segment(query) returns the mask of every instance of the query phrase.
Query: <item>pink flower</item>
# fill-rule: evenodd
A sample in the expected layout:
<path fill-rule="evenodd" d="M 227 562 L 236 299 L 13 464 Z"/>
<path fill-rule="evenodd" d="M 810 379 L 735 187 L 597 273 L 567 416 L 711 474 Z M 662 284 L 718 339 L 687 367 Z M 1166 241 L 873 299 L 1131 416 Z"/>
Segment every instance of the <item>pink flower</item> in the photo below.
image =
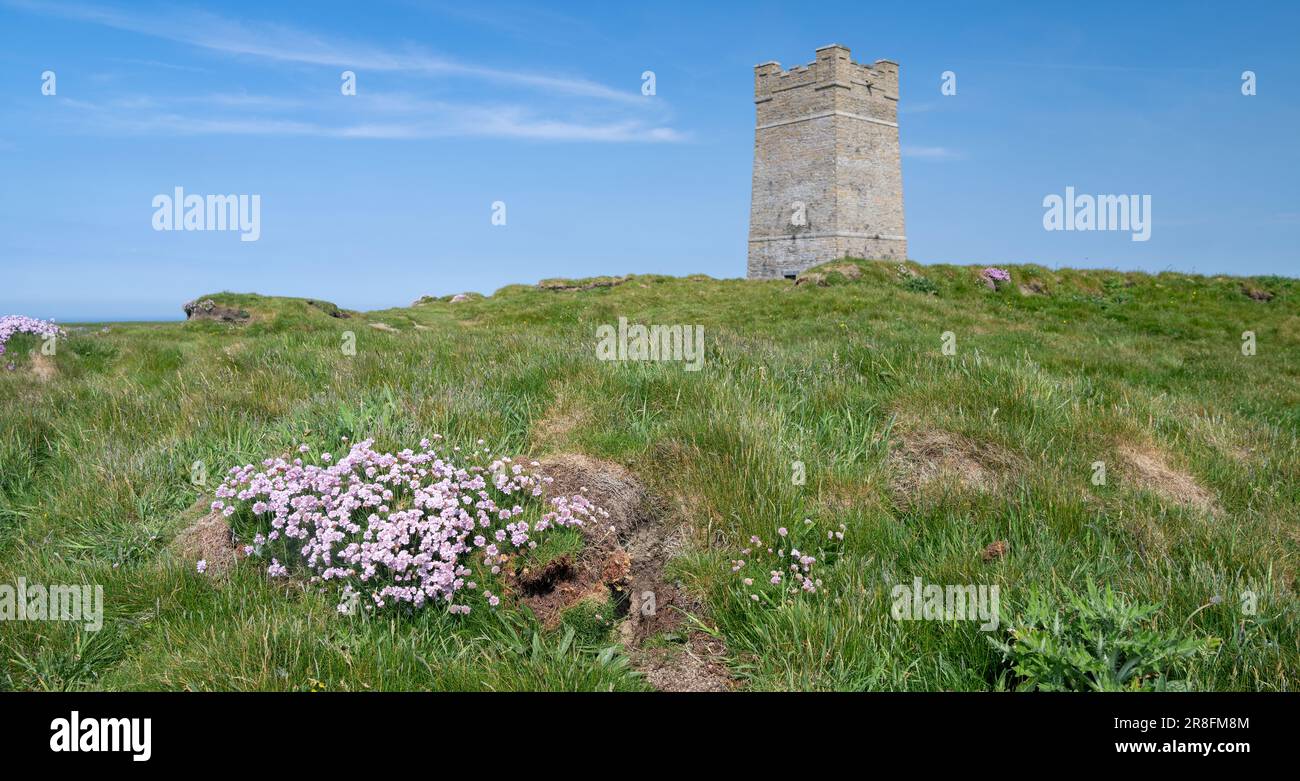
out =
<path fill-rule="evenodd" d="M 45 321 L 25 316 L 13 315 L 8 315 L 0 318 L 0 355 L 5 354 L 6 344 L 15 333 L 29 333 L 45 339 L 55 339 L 65 337 L 65 332 L 58 328 L 53 321 Z M 13 363 L 9 367 L 13 369 Z"/>
<path fill-rule="evenodd" d="M 984 277 L 997 281 L 1010 281 L 1010 274 L 1006 270 L 995 267 L 988 267 L 981 272 Z"/>
<path fill-rule="evenodd" d="M 494 577 L 501 575 L 499 545 L 507 543 L 515 549 L 535 547 L 548 529 L 584 524 L 609 515 L 582 496 L 557 497 L 545 504 L 540 497 L 545 477 L 513 468 L 494 475 L 480 466 L 477 452 L 464 467 L 431 450 L 426 439 L 420 451 L 376 452 L 370 439 L 353 444 L 343 456 L 321 453 L 319 465 L 281 458 L 233 468 L 215 494 L 227 500 L 213 505 L 227 514 L 246 509 L 256 524 L 246 555 L 275 554 L 266 570 L 273 577 L 287 577 L 291 570 L 306 572 L 309 582 L 325 587 L 341 587 L 345 606 L 362 597 L 374 608 L 403 604 L 418 608 L 438 603 L 455 615 L 467 615 L 472 608 L 460 598 L 467 593 L 482 593 L 487 604 L 498 605 L 501 598 L 472 580 L 471 556 L 478 556 Z"/>

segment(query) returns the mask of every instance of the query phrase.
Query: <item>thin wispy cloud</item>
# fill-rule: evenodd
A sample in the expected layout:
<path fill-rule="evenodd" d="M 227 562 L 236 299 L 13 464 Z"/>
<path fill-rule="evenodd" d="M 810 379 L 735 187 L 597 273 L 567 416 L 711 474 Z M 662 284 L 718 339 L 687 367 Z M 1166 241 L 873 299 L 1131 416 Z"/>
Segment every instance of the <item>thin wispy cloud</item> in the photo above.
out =
<path fill-rule="evenodd" d="M 454 75 L 551 92 L 623 102 L 640 102 L 643 96 L 636 92 L 616 89 L 584 78 L 553 76 L 526 70 L 511 70 L 460 61 L 408 47 L 399 52 L 364 44 L 327 38 L 287 25 L 260 23 L 255 27 L 205 11 L 170 11 L 163 14 L 143 14 L 117 9 L 65 3 L 35 3 L 28 0 L 5 0 L 5 6 L 165 39 L 218 52 L 284 62 L 382 72 L 404 72 L 429 75 Z"/>
<path fill-rule="evenodd" d="M 171 103 L 152 99 L 93 102 L 77 99 L 62 99 L 61 106 L 78 112 L 81 126 L 104 132 L 124 134 L 293 136 L 347 139 L 412 140 L 456 137 L 476 137 L 599 142 L 675 142 L 685 140 L 685 136 L 672 128 L 653 126 L 639 120 L 584 123 L 541 117 L 522 107 L 510 105 L 471 105 L 413 99 L 398 95 L 379 95 L 355 102 L 363 108 L 354 112 L 330 111 L 320 119 L 280 118 L 272 116 L 211 116 L 182 111 L 191 104 L 209 101 L 214 108 L 233 103 L 274 108 L 278 99 L 267 96 L 237 96 L 215 95 L 202 98 L 179 98 Z"/>
<path fill-rule="evenodd" d="M 410 47 L 402 50 L 324 37 L 302 29 L 260 22 L 252 24 L 202 11 L 161 11 L 156 13 L 71 3 L 34 3 L 29 0 L 0 0 L 0 5 L 164 39 L 213 52 L 274 64 L 287 62 L 333 69 L 352 71 L 455 76 L 457 81 L 479 81 L 513 88 L 510 101 L 453 102 L 406 94 L 363 92 L 350 96 L 314 101 L 299 95 L 250 94 L 236 89 L 220 93 L 127 95 L 107 96 L 98 101 L 64 100 L 59 104 L 79 112 L 89 130 L 129 134 L 208 134 L 324 137 L 346 139 L 420 139 L 454 137 L 487 137 L 566 141 L 617 142 L 678 142 L 687 135 L 665 124 L 666 103 L 648 100 L 637 91 L 620 91 L 590 80 L 462 62 Z M 520 94 L 518 88 L 542 94 L 535 100 Z"/>
<path fill-rule="evenodd" d="M 951 148 L 939 146 L 914 146 L 904 145 L 901 150 L 903 157 L 931 160 L 952 160 L 961 159 L 962 155 Z"/>
<path fill-rule="evenodd" d="M 112 57 L 108 57 L 109 61 L 132 65 L 178 71 L 193 72 L 208 72 L 207 69 L 193 66 L 182 65 L 154 60 L 134 58 Z"/>

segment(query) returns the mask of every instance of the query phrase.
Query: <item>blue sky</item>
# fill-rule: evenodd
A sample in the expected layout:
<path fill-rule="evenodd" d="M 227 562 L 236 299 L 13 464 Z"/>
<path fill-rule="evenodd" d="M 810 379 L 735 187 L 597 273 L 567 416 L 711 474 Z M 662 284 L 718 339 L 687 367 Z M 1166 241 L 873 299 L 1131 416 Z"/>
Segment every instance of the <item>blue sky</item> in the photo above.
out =
<path fill-rule="evenodd" d="M 1300 276 L 1300 57 L 1300 4 L 1219 2 L 1028 4 L 811 2 L 673 3 L 256 2 L 102 4 L 0 0 L 0 312 L 75 319 L 171 319 L 197 294 L 225 289 L 324 298 L 358 310 L 407 304 L 423 294 L 482 291 L 547 277 L 634 273 L 744 275 L 753 136 L 752 66 L 763 61 L 808 64 L 818 46 L 841 42 L 862 63 L 888 57 L 901 63 L 900 124 L 909 255 L 922 262 L 1014 263 Z M 180 186 L 190 193 L 260 194 L 261 238 L 241 243 L 237 233 L 153 231 L 153 197 Z M 1152 238 L 1134 243 L 1126 232 L 1045 232 L 1042 199 L 1069 186 L 1082 193 L 1150 194 Z M 357 73 L 357 96 L 340 95 L 343 70 Z M 957 95 L 940 95 L 942 72 L 956 73 Z M 1256 72 L 1257 95 L 1240 94 L 1244 70 Z M 41 95 L 42 72 L 55 72 L 56 95 Z M 494 201 L 506 203 L 506 226 L 490 223 Z M 640 94 L 645 70 L 657 76 L 654 97 Z"/>

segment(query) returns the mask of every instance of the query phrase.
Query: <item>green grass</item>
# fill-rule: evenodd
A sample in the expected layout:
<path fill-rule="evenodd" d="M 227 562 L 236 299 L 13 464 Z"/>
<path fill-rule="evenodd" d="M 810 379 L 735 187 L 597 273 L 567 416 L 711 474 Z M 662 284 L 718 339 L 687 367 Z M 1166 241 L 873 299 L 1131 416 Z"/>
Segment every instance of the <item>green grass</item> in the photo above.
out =
<path fill-rule="evenodd" d="M 329 595 L 275 584 L 244 565 L 221 587 L 166 549 L 205 493 L 191 483 L 191 464 L 201 460 L 211 475 L 308 443 L 336 448 L 339 436 L 375 438 L 381 448 L 400 449 L 436 432 L 463 446 L 482 438 L 494 452 L 575 451 L 629 465 L 687 531 L 686 546 L 669 568 L 706 605 L 702 621 L 727 642 L 727 666 L 750 689 L 1009 689 L 1008 667 L 987 636 L 969 623 L 891 619 L 891 583 L 997 584 L 1005 613 L 1023 609 L 1031 585 L 1063 594 L 1106 583 L 1130 602 L 1157 605 L 1150 629 L 1220 641 L 1190 662 L 1186 681 L 1197 689 L 1295 690 L 1300 683 L 1296 596 L 1300 543 L 1300 280 L 1012 268 L 1012 286 L 989 293 L 968 266 L 911 266 L 926 282 L 909 282 L 893 264 L 862 262 L 863 277 L 820 288 L 773 282 L 637 276 L 617 286 L 568 293 L 511 285 L 488 297 L 335 317 L 332 305 L 249 295 L 210 296 L 253 314 L 250 324 L 166 323 L 72 329 L 54 359 L 58 376 L 43 382 L 30 373 L 25 342 L 0 359 L 0 583 L 96 583 L 106 591 L 105 626 L 96 634 L 63 622 L 0 622 L 0 687 L 10 689 L 646 689 L 607 631 L 600 609 L 578 610 L 549 632 L 518 605 L 457 618 L 431 610 L 415 616 L 339 616 Z M 822 530 L 848 527 L 843 550 L 822 568 L 823 594 L 769 604 L 750 601 L 728 566 L 754 533 L 766 539 L 808 517 Z M 703 325 L 708 347 L 702 371 L 685 372 L 680 363 L 598 362 L 595 329 L 623 317 L 636 323 Z M 898 491 L 895 452 L 924 432 L 938 432 L 998 454 L 989 491 L 941 481 Z M 1132 446 L 1156 453 L 1214 498 L 1209 512 L 1147 490 L 1121 456 Z M 1010 543 L 1006 556 L 986 563 L 979 553 L 997 539 Z M 1242 355 L 1242 332 L 1255 332 L 1258 354 Z M 1240 610 L 1246 589 L 1259 596 L 1255 616 Z M 1094 461 L 1107 463 L 1106 485 L 1090 482 Z M 939 350 L 946 330 L 957 336 L 956 356 Z M 1249 299 L 1244 284 L 1275 294 L 1270 302 Z M 1048 293 L 1028 296 L 1016 288 L 1032 279 Z M 791 481 L 793 460 L 804 462 L 806 483 Z M 346 331 L 355 335 L 356 355 L 345 355 Z"/>

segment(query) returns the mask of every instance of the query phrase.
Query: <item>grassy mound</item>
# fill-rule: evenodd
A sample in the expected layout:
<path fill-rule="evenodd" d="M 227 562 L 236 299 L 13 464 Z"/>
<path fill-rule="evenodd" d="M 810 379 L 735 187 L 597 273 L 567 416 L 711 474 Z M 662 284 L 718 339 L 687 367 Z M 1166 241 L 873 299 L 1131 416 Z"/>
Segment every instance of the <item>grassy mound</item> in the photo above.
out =
<path fill-rule="evenodd" d="M 1300 560 L 1300 280 L 1009 267 L 1011 282 L 989 287 L 976 267 L 855 261 L 853 274 L 840 261 L 811 284 L 646 276 L 506 287 L 489 297 L 422 299 L 418 306 L 357 314 L 309 300 L 223 293 L 203 297 L 250 312 L 247 324 L 188 322 L 68 329 L 48 380 L 0 369 L 0 583 L 103 584 L 105 628 L 93 634 L 74 622 L 0 622 L 0 688 L 387 689 L 637 689 L 650 685 L 629 661 L 651 651 L 673 661 L 701 633 L 721 651 L 708 664 L 751 689 L 980 689 L 1021 687 L 1040 666 L 1007 632 L 1041 625 L 1041 605 L 1065 605 L 1097 583 L 1114 589 L 1134 616 L 1135 648 L 1187 648 L 1167 674 L 1191 689 L 1295 690 L 1300 683 L 1296 594 Z M 373 437 L 377 448 L 398 450 L 434 433 L 467 450 L 482 438 L 493 451 L 534 457 L 577 452 L 628 469 L 652 494 L 665 589 L 693 619 L 643 638 L 614 627 L 642 606 L 640 593 L 591 602 L 545 626 L 520 598 L 463 617 L 430 610 L 406 615 L 340 616 L 328 595 L 287 587 L 241 561 L 218 579 L 201 573 L 172 543 L 231 465 L 258 462 L 307 441 L 322 450 Z M 1003 628 L 986 633 L 972 620 L 895 620 L 892 592 L 918 577 L 926 583 L 998 585 Z M 701 371 L 686 371 L 680 361 L 598 361 L 596 328 L 632 324 L 703 326 L 707 348 Z M 785 527 L 816 559 L 814 593 L 757 592 L 741 580 L 760 559 L 744 553 L 754 535 L 771 544 Z M 844 536 L 820 556 L 816 542 L 842 527 Z M 1143 663 L 1141 684 L 1159 684 L 1162 670 Z"/>

